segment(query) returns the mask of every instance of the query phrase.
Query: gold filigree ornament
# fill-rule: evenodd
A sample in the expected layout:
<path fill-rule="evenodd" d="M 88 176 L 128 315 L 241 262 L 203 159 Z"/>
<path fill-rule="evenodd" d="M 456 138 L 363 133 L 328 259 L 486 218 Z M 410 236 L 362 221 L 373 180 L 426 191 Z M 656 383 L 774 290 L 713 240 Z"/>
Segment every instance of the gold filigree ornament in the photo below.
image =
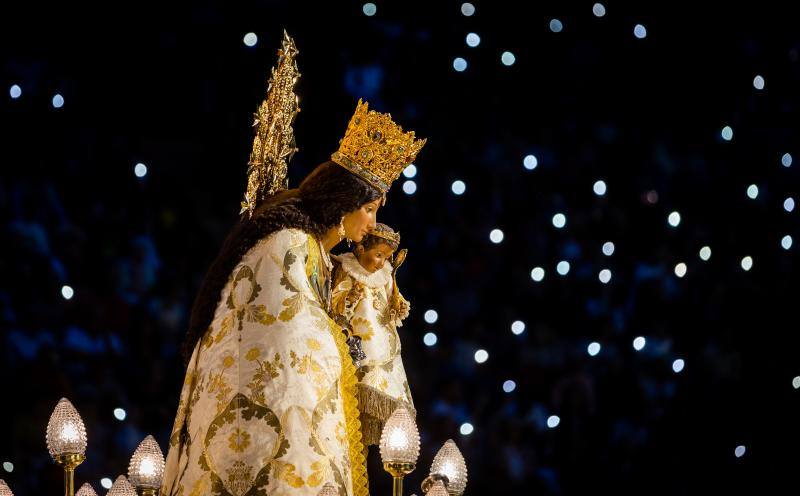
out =
<path fill-rule="evenodd" d="M 359 100 L 356 110 L 349 123 L 345 134 L 340 143 L 339 149 L 330 157 L 334 162 L 360 177 L 385 194 L 394 180 L 398 178 L 404 168 L 412 162 L 425 143 L 426 139 L 415 139 L 414 131 L 404 132 L 401 127 L 392 121 L 391 115 L 369 110 L 368 103 Z"/>
<path fill-rule="evenodd" d="M 278 66 L 273 67 L 268 86 L 266 99 L 261 103 L 256 113 L 253 126 L 256 130 L 252 149 L 248 163 L 248 183 L 240 214 L 247 212 L 250 217 L 261 201 L 273 194 L 288 188 L 287 169 L 289 161 L 297 150 L 293 129 L 294 120 L 300 109 L 298 97 L 295 92 L 295 86 L 300 76 L 295 57 L 299 54 L 293 39 L 284 31 L 282 46 L 278 53 Z"/>

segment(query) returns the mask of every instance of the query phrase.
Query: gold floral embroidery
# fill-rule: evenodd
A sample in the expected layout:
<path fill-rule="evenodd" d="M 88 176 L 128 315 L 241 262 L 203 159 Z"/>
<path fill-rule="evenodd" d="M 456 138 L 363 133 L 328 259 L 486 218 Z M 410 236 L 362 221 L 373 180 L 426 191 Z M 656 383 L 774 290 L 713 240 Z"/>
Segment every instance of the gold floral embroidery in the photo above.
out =
<path fill-rule="evenodd" d="M 285 308 L 281 312 L 278 317 L 282 322 L 287 322 L 293 319 L 300 311 L 302 307 L 304 299 L 302 294 L 298 293 L 286 299 L 281 303 Z"/>
<path fill-rule="evenodd" d="M 253 375 L 251 381 L 246 385 L 250 389 L 252 401 L 263 404 L 266 403 L 265 392 L 265 386 L 267 381 L 277 378 L 280 374 L 280 370 L 284 368 L 280 353 L 276 353 L 273 360 L 258 361 L 259 368 Z M 254 348 L 247 352 L 249 357 L 253 351 L 258 349 Z"/>
<path fill-rule="evenodd" d="M 186 377 L 178 416 L 186 419 L 176 423 L 179 441 L 168 457 L 164 491 L 171 496 L 195 490 L 195 495 L 264 496 L 268 494 L 316 493 L 324 483 L 333 482 L 343 496 L 367 496 L 356 401 L 353 392 L 354 372 L 340 328 L 330 326 L 326 311 L 326 276 L 317 240 L 297 230 L 279 232 L 255 247 L 234 270 L 228 285 L 234 295 L 225 294 L 217 309 L 217 320 L 196 349 L 195 378 Z M 286 389 L 299 385 L 317 391 L 322 399 L 333 386 L 333 402 L 315 429 L 310 428 L 312 412 L 307 410 L 307 426 L 294 415 L 285 416 L 288 409 L 301 409 L 299 405 L 286 405 Z M 283 428 L 297 436 L 298 445 L 286 438 Z M 190 405 L 199 401 L 198 405 L 211 405 L 193 412 Z M 191 439 L 186 437 L 185 425 L 192 425 Z M 291 332 L 297 339 L 285 340 L 284 331 Z"/>
<path fill-rule="evenodd" d="M 347 321 L 352 317 L 358 304 L 364 297 L 365 291 L 365 287 L 360 283 L 351 279 L 344 270 L 337 270 L 332 299 L 332 312 L 337 315 L 343 315 Z"/>
<path fill-rule="evenodd" d="M 229 447 L 236 452 L 241 453 L 250 445 L 250 441 L 251 435 L 246 431 L 241 430 L 238 428 L 236 428 L 229 438 Z"/>
<path fill-rule="evenodd" d="M 220 325 L 220 329 L 218 333 L 214 336 L 213 341 L 214 344 L 219 343 L 223 340 L 226 335 L 232 330 L 234 323 L 235 316 L 233 312 L 229 312 L 223 319 Z M 210 347 L 212 343 L 209 343 L 209 347 Z"/>
<path fill-rule="evenodd" d="M 296 468 L 293 464 L 282 462 L 276 460 L 275 464 L 276 468 L 276 477 L 290 485 L 291 487 L 298 488 L 302 487 L 304 484 L 304 479 L 295 473 Z"/>
<path fill-rule="evenodd" d="M 293 350 L 290 352 L 291 362 L 290 367 L 296 368 L 299 374 L 305 374 L 309 372 L 309 370 L 313 373 L 320 373 L 322 369 L 321 365 L 316 361 L 312 359 L 310 354 L 299 356 Z"/>
<path fill-rule="evenodd" d="M 200 496 L 208 494 L 209 490 L 209 482 L 208 477 L 200 477 L 195 483 L 189 493 L 189 496 Z M 178 494 L 182 494 L 182 487 L 180 493 Z"/>
<path fill-rule="evenodd" d="M 313 385 L 317 394 L 317 397 L 325 393 L 326 385 L 326 377 L 323 369 L 319 362 L 315 360 L 313 360 L 310 354 L 300 356 L 292 350 L 290 353 L 291 360 L 290 365 L 292 368 L 296 369 L 298 374 L 303 375 L 307 374 L 310 372 L 313 378 Z"/>
<path fill-rule="evenodd" d="M 391 310 L 388 304 L 387 299 L 381 288 L 371 288 L 373 304 L 373 308 L 377 311 L 377 320 L 380 325 L 387 328 L 394 329 L 395 327 L 395 322 L 393 318 Z"/>
<path fill-rule="evenodd" d="M 241 461 L 236 460 L 233 464 L 231 468 L 227 470 L 228 475 L 227 486 L 232 490 L 233 494 L 244 494 L 253 484 L 253 480 L 252 475 L 253 467 L 245 464 Z"/>
<path fill-rule="evenodd" d="M 308 364 L 310 360 L 310 355 L 305 355 L 301 357 L 296 354 L 294 350 L 290 351 L 290 356 L 291 360 L 290 365 L 292 368 L 296 368 L 299 374 L 307 374 Z"/>
<path fill-rule="evenodd" d="M 335 434 L 337 441 L 342 444 L 347 442 L 347 438 L 346 427 L 343 422 L 339 422 L 336 427 Z"/>
<path fill-rule="evenodd" d="M 267 312 L 265 305 L 254 305 L 253 303 L 256 299 L 262 288 L 256 281 L 257 275 L 263 259 L 259 259 L 256 263 L 254 268 L 244 265 L 240 267 L 233 279 L 232 285 L 226 303 L 228 308 L 235 312 L 236 317 L 238 321 L 238 330 L 242 331 L 244 322 L 258 323 L 269 325 L 275 322 L 275 317 Z"/>
<path fill-rule="evenodd" d="M 311 464 L 312 474 L 308 476 L 306 483 L 310 487 L 317 487 L 325 481 L 328 470 L 326 470 L 326 466 L 320 461 L 316 461 Z"/>
<path fill-rule="evenodd" d="M 218 414 L 224 410 L 228 402 L 228 396 L 232 391 L 232 387 L 228 385 L 223 376 L 222 372 L 216 375 L 210 374 L 209 379 L 208 393 L 216 393 L 217 407 L 217 412 Z"/>
<path fill-rule="evenodd" d="M 354 334 L 361 337 L 362 341 L 367 341 L 371 339 L 374 335 L 374 330 L 371 324 L 367 319 L 360 317 L 356 317 L 351 320 L 351 324 Z"/>
<path fill-rule="evenodd" d="M 245 317 L 248 322 L 256 322 L 265 325 L 269 325 L 274 323 L 276 319 L 272 314 L 267 313 L 265 305 L 250 305 L 245 308 Z"/>
<path fill-rule="evenodd" d="M 215 463 L 221 461 L 213 459 L 210 455 L 221 455 L 220 451 L 209 452 L 209 448 L 217 434 L 222 428 L 223 432 L 231 432 L 224 427 L 233 424 L 240 418 L 246 421 L 257 420 L 271 427 L 277 436 L 274 443 L 277 448 L 275 456 L 282 456 L 288 448 L 288 444 L 283 437 L 281 424 L 274 412 L 267 407 L 255 404 L 240 392 L 234 396 L 227 405 L 210 423 L 205 434 L 203 453 L 198 458 L 200 469 L 206 472 L 211 472 L 211 490 L 204 494 L 245 494 L 252 487 L 263 488 L 268 482 L 268 476 L 273 460 L 269 457 L 263 458 L 263 466 L 253 479 L 252 475 L 253 468 L 233 457 L 232 466 L 224 469 L 229 475 L 224 482 L 219 476 Z M 243 452 L 250 446 L 252 434 L 245 429 L 236 428 L 227 439 L 229 448 L 234 452 Z M 263 450 L 275 450 L 275 447 L 264 446 Z M 223 457 L 230 457 L 230 453 L 222 452 Z M 245 488 L 238 492 L 233 488 Z"/>

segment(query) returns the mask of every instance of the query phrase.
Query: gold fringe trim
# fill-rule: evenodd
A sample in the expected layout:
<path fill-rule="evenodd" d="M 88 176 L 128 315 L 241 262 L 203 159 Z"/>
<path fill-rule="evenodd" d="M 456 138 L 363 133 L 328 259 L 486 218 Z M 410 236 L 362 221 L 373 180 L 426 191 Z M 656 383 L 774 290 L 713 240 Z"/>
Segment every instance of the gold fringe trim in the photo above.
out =
<path fill-rule="evenodd" d="M 342 365 L 342 375 L 340 384 L 345 416 L 347 438 L 349 443 L 351 481 L 354 496 L 369 496 L 369 490 L 366 465 L 365 448 L 362 442 L 361 423 L 359 417 L 356 371 L 351 359 L 344 335 L 334 321 L 329 318 L 329 327 L 337 345 Z"/>
<path fill-rule="evenodd" d="M 372 445 L 379 445 L 382 431 L 385 423 L 398 406 L 404 406 L 410 413 L 416 419 L 416 410 L 412 405 L 402 400 L 393 397 L 370 386 L 359 383 L 356 388 L 360 414 L 360 419 L 362 434 L 362 443 L 367 446 Z"/>

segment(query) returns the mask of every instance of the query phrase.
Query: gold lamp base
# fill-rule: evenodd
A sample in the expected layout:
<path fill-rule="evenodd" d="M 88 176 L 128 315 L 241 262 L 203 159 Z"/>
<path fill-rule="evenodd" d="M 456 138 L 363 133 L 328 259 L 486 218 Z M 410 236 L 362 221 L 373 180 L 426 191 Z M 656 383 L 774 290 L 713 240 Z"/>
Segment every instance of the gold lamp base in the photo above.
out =
<path fill-rule="evenodd" d="M 393 476 L 393 496 L 402 496 L 403 492 L 403 478 L 415 469 L 415 463 L 399 462 L 383 462 L 384 470 Z"/>
<path fill-rule="evenodd" d="M 140 487 L 138 489 L 137 487 L 138 494 L 141 496 L 156 496 L 158 493 L 158 489 L 154 488 L 150 488 Z"/>
<path fill-rule="evenodd" d="M 76 467 L 82 463 L 85 459 L 84 455 L 75 453 L 71 454 L 67 454 L 57 455 L 54 459 L 57 464 L 63 467 L 64 473 L 64 485 L 65 489 L 64 492 L 65 496 L 74 496 L 75 491 L 74 488 L 74 472 Z"/>

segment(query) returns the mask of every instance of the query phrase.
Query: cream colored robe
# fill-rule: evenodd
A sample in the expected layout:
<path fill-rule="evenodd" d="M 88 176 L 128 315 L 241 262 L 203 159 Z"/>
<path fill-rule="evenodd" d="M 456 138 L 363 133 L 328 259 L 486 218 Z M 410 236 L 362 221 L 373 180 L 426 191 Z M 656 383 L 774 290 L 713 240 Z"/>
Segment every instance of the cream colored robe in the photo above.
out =
<path fill-rule="evenodd" d="M 389 297 L 392 293 L 392 267 L 387 262 L 382 269 L 372 273 L 363 268 L 351 252 L 335 257 L 339 265 L 334 276 L 333 303 L 333 314 L 342 316 L 349 324 L 354 334 L 361 337 L 362 348 L 367 358 L 360 363 L 358 391 L 364 445 L 378 445 L 383 424 L 397 406 L 403 405 L 415 416 L 411 394 L 401 356 L 401 344 L 397 329 L 408 314 L 410 304 L 401 296 L 401 310 L 399 314 L 390 310 Z"/>
<path fill-rule="evenodd" d="M 188 367 L 170 442 L 162 495 L 316 496 L 326 481 L 334 484 L 342 496 L 367 496 L 368 490 L 355 391 L 355 373 L 341 329 L 327 316 L 327 272 L 317 239 L 297 229 L 283 229 L 262 240 L 245 255 L 222 292 L 212 324 L 194 350 Z"/>

